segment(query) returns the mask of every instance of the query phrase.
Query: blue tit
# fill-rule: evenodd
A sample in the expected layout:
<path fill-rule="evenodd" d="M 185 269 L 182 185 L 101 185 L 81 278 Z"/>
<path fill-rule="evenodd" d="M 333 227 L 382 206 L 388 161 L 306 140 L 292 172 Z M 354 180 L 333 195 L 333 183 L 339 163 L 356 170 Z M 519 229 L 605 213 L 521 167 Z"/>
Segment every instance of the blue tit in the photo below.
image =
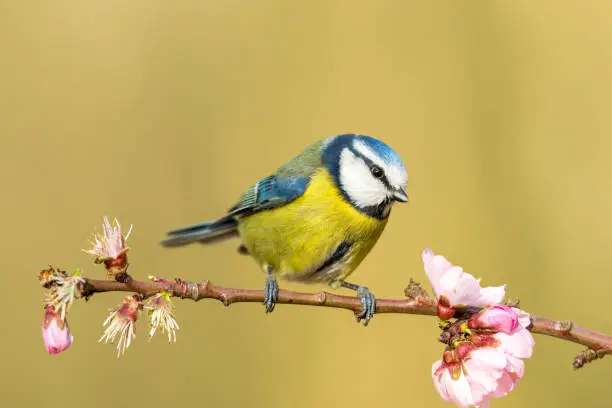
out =
<path fill-rule="evenodd" d="M 394 202 L 408 202 L 406 191 L 407 175 L 405 167 L 399 155 L 385 143 L 369 136 L 352 134 L 343 134 L 315 142 L 272 174 L 246 189 L 233 207 L 219 219 L 169 231 L 167 239 L 161 242 L 166 247 L 183 246 L 192 243 L 212 243 L 235 237 L 242 238 L 241 252 L 251 255 L 266 273 L 265 302 L 266 312 L 272 312 L 278 293 L 277 277 L 291 281 L 310 283 L 327 283 L 333 288 L 342 287 L 357 291 L 362 308 L 356 319 L 367 324 L 375 312 L 375 298 L 367 288 L 347 282 L 347 278 L 369 253 L 385 228 Z"/>

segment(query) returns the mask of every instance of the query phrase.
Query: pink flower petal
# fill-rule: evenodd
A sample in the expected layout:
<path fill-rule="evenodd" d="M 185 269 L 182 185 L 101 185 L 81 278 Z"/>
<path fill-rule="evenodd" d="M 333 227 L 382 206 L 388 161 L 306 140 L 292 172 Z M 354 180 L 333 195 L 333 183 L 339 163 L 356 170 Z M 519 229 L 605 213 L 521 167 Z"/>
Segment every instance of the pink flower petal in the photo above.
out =
<path fill-rule="evenodd" d="M 482 307 L 500 303 L 503 299 L 505 295 L 505 286 L 481 288 L 479 281 L 472 275 L 463 271 L 462 267 L 453 266 L 447 259 L 440 255 L 435 255 L 430 249 L 426 249 L 422 254 L 425 272 L 438 299 L 443 295 L 449 302 L 451 307 L 460 306 L 475 306 Z"/>
<path fill-rule="evenodd" d="M 490 397 L 486 397 L 477 407 L 478 408 L 489 408 L 490 404 Z"/>
<path fill-rule="evenodd" d="M 506 357 L 503 351 L 496 348 L 490 348 L 481 348 L 473 350 L 470 354 L 470 357 L 464 364 L 466 368 L 475 371 L 479 370 L 485 372 L 496 379 L 500 377 L 507 365 Z"/>
<path fill-rule="evenodd" d="M 532 353 L 535 342 L 530 332 L 521 326 L 519 326 L 512 334 L 498 333 L 494 335 L 501 343 L 499 347 L 509 354 L 519 358 L 531 358 Z"/>
<path fill-rule="evenodd" d="M 472 387 L 466 377 L 462 375 L 457 380 L 453 380 L 448 370 L 445 370 L 441 375 L 441 379 L 442 387 L 444 387 L 451 401 L 461 408 L 468 408 L 471 406 L 479 404 L 482 401 L 475 400 Z"/>
<path fill-rule="evenodd" d="M 525 364 L 523 360 L 519 358 L 513 356 L 509 354 L 505 354 L 508 361 L 508 365 L 506 369 L 507 372 L 512 373 L 518 376 L 518 377 L 522 377 L 524 375 L 525 371 Z"/>
<path fill-rule="evenodd" d="M 437 298 L 440 294 L 440 288 L 439 284 L 441 277 L 448 269 L 452 268 L 452 264 L 446 260 L 443 256 L 437 255 L 434 254 L 431 249 L 425 249 L 422 254 L 422 259 L 424 264 L 425 272 L 428 278 L 432 285 L 434 293 Z"/>
<path fill-rule="evenodd" d="M 439 292 L 438 296 L 444 296 L 450 299 L 450 297 L 454 295 L 455 290 L 460 280 L 462 272 L 463 273 L 461 268 L 453 267 L 443 272 L 438 281 Z"/>
<path fill-rule="evenodd" d="M 527 328 L 531 325 L 531 319 L 530 314 L 520 309 L 516 308 L 512 308 L 515 313 L 517 314 L 519 323 L 522 327 Z"/>
<path fill-rule="evenodd" d="M 458 279 L 453 288 L 448 288 L 449 293 L 448 298 L 452 306 L 476 306 L 476 303 L 480 297 L 480 286 L 477 280 L 470 274 L 463 272 L 462 268 L 458 267 L 453 267 L 452 272 L 458 271 Z M 451 271 L 447 274 L 450 275 Z"/>
<path fill-rule="evenodd" d="M 479 306 L 483 307 L 491 305 L 498 304 L 502 302 L 505 296 L 505 285 L 495 287 L 486 287 L 481 289 L 480 293 L 480 297 L 477 302 L 478 304 L 472 306 Z"/>
<path fill-rule="evenodd" d="M 506 373 L 505 369 L 509 366 L 504 351 L 497 348 L 481 348 L 473 351 L 466 357 L 463 363 L 459 378 L 453 379 L 449 367 L 439 372 L 444 363 L 440 360 L 435 362 L 432 366 L 432 375 L 436 389 L 445 401 L 454 402 L 458 407 L 487 406 L 489 396 L 499 388 L 499 381 Z"/>
<path fill-rule="evenodd" d="M 517 385 L 520 379 L 524 374 L 525 368 L 524 361 L 507 353 L 505 353 L 507 361 L 507 365 L 501 376 L 497 381 L 497 387 L 488 395 L 498 398 L 505 396 Z"/>
<path fill-rule="evenodd" d="M 486 308 L 471 317 L 469 321 L 469 327 L 479 329 L 493 329 L 508 334 L 512 333 L 518 327 L 518 317 L 515 311 L 511 308 L 501 305 L 494 305 Z"/>
<path fill-rule="evenodd" d="M 442 379 L 442 372 L 440 375 L 436 375 L 437 370 L 439 369 L 442 364 L 442 360 L 437 360 L 439 361 L 434 362 L 432 366 L 432 375 L 435 387 L 442 399 L 448 402 L 451 402 L 451 399 L 447 392 L 446 388 L 442 382 L 441 377 Z"/>
<path fill-rule="evenodd" d="M 41 328 L 43 340 L 48 353 L 53 354 L 58 354 L 66 350 L 73 342 L 73 337 L 70 333 L 67 320 L 63 322 L 63 327 L 59 327 L 58 320 L 60 319 L 59 314 L 54 311 L 52 307 L 49 307 L 45 314 L 45 320 Z"/>
<path fill-rule="evenodd" d="M 510 374 L 504 373 L 498 384 L 498 387 L 491 395 L 498 398 L 505 396 L 515 387 L 515 383 L 513 379 Z"/>

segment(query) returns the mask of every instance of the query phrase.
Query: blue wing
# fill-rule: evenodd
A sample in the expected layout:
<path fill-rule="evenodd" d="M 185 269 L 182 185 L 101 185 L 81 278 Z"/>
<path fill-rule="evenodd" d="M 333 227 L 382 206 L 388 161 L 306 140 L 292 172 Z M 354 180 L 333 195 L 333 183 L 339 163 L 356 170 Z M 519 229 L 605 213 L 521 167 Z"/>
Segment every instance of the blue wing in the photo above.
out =
<path fill-rule="evenodd" d="M 250 215 L 257 212 L 270 209 L 284 205 L 294 200 L 302 195 L 307 188 L 310 178 L 302 176 L 296 176 L 282 177 L 275 174 L 265 178 L 247 189 L 242 195 L 238 202 L 228 211 L 228 215 L 235 216 L 243 216 Z"/>
<path fill-rule="evenodd" d="M 250 215 L 261 211 L 271 209 L 286 204 L 301 196 L 307 188 L 310 178 L 303 176 L 286 176 L 272 175 L 249 187 L 242 195 L 238 202 L 229 210 L 227 215 L 219 219 L 173 230 L 168 232 L 169 237 L 161 243 L 166 247 L 183 246 L 193 242 L 210 243 L 236 236 L 238 223 L 236 218 Z"/>

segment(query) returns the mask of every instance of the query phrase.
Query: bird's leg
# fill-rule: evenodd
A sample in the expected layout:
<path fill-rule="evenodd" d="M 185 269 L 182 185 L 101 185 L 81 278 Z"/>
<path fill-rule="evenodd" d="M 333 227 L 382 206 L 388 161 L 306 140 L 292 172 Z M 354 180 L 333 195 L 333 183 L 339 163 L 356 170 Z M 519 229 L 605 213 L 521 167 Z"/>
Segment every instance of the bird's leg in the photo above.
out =
<path fill-rule="evenodd" d="M 266 313 L 270 313 L 274 310 L 275 304 L 277 300 L 279 289 L 279 287 L 276 279 L 272 273 L 272 267 L 269 265 L 265 265 L 265 270 L 267 274 L 264 291 L 264 304 L 266 309 Z"/>
<path fill-rule="evenodd" d="M 361 312 L 358 314 L 356 314 L 356 321 L 359 323 L 363 319 L 364 323 L 364 327 L 368 325 L 375 312 L 376 305 L 374 296 L 367 287 L 354 284 L 348 282 L 342 281 L 341 284 L 342 287 L 356 291 L 357 295 L 360 299 L 361 303 Z"/>

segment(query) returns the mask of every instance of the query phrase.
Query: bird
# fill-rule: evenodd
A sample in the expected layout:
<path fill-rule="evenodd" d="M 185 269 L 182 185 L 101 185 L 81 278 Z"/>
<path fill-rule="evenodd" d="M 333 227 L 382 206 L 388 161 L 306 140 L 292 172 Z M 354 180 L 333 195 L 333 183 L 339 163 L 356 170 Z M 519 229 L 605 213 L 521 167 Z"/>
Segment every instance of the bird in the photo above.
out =
<path fill-rule="evenodd" d="M 368 288 L 346 280 L 370 252 L 378 240 L 387 224 L 392 206 L 398 202 L 409 202 L 406 190 L 408 175 L 402 159 L 390 146 L 378 139 L 361 134 L 340 134 L 314 142 L 271 174 L 246 189 L 226 214 L 217 219 L 168 231 L 166 239 L 160 242 L 163 247 L 180 247 L 194 243 L 210 244 L 234 238 L 242 239 L 238 252 L 251 256 L 265 273 L 264 302 L 266 313 L 272 312 L 278 297 L 279 289 L 277 277 L 287 281 L 328 284 L 332 289 L 344 288 L 356 291 L 362 310 L 356 313 L 356 320 L 367 326 L 375 311 L 375 298 Z"/>

